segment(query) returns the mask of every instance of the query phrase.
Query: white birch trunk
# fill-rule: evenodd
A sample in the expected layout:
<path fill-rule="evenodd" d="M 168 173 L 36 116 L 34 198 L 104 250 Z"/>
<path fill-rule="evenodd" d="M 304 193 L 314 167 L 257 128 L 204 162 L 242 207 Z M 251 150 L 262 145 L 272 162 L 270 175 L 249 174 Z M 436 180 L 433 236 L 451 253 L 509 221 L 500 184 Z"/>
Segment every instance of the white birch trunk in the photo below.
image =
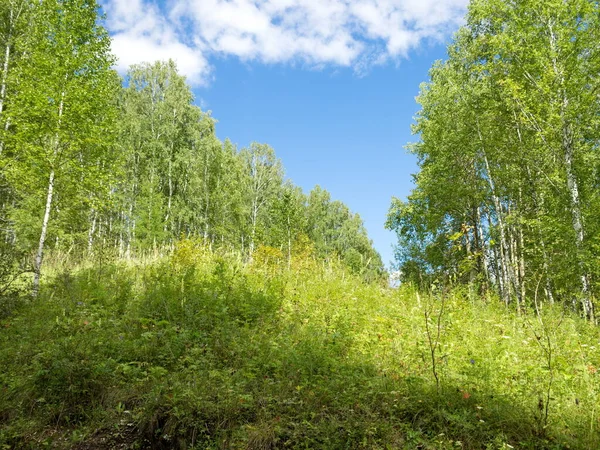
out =
<path fill-rule="evenodd" d="M 509 243 L 510 269 L 514 277 L 513 283 L 514 283 L 513 287 L 515 291 L 516 295 L 517 303 L 517 312 L 520 312 L 521 306 L 521 300 L 520 281 L 518 269 L 518 255 L 517 240 L 515 237 L 515 226 L 510 226 L 508 235 Z"/>
<path fill-rule="evenodd" d="M 91 215 L 91 217 L 92 215 L 90 228 L 88 234 L 88 254 L 91 254 L 92 252 L 94 238 L 94 234 L 96 230 L 97 216 L 96 212 L 92 207 Z"/>
<path fill-rule="evenodd" d="M 6 94 L 7 78 L 9 65 L 10 53 L 10 44 L 11 34 L 9 33 L 7 40 L 5 53 L 5 57 L 3 65 L 2 79 L 1 83 L 0 92 L 0 117 L 2 117 L 3 113 L 4 106 Z M 0 156 L 2 155 L 4 148 L 4 137 L 0 141 Z M 9 122 L 8 118 L 5 122 L 5 131 L 7 131 L 9 126 Z M 12 10 L 11 12 L 11 18 L 12 16 Z"/>
<path fill-rule="evenodd" d="M 256 228 L 257 222 L 258 210 L 258 206 L 255 202 L 252 207 L 252 211 L 251 222 L 252 226 L 251 233 L 251 238 L 250 242 L 249 247 L 250 256 L 252 257 L 253 251 L 254 253 L 255 241 Z"/>
<path fill-rule="evenodd" d="M 172 203 L 173 190 L 172 175 L 172 162 L 170 157 L 168 164 L 168 181 L 169 191 L 167 207 L 167 212 L 164 220 L 164 224 L 163 231 L 166 233 L 169 227 L 168 224 L 170 219 Z"/>
<path fill-rule="evenodd" d="M 6 42 L 5 56 L 3 64 L 3 68 L 0 92 L 0 118 L 2 115 L 7 93 L 8 74 L 10 65 L 11 49 L 11 41 L 16 28 L 16 24 L 20 17 L 26 6 L 26 2 L 22 1 L 17 7 L 16 3 L 11 2 L 10 12 L 9 27 Z M 9 118 L 4 122 L 4 132 L 8 131 L 10 124 Z M 4 146 L 4 142 L 3 138 L 0 142 L 0 156 L 3 152 Z"/>
<path fill-rule="evenodd" d="M 502 280 L 502 295 L 503 299 L 506 304 L 510 304 L 510 283 L 508 249 L 506 238 L 506 233 L 503 220 L 503 212 L 501 203 L 495 192 L 495 185 L 491 173 L 489 163 L 487 157 L 484 152 L 484 160 L 486 168 L 488 182 L 492 195 L 494 205 L 496 212 L 496 216 L 499 228 L 500 236 L 500 269 Z"/>
<path fill-rule="evenodd" d="M 48 186 L 45 209 L 42 225 L 42 228 L 35 260 L 34 269 L 33 292 L 33 297 L 37 297 L 39 290 L 39 286 L 41 275 L 41 270 L 43 258 L 44 247 L 48 228 L 54 189 L 55 171 L 51 169 Z"/>
<path fill-rule="evenodd" d="M 204 181 L 203 179 L 205 197 L 204 212 L 204 229 L 203 236 L 205 243 L 208 238 L 209 230 L 209 211 L 210 205 L 209 184 L 208 175 L 209 155 L 207 150 L 205 159 L 204 168 Z"/>
<path fill-rule="evenodd" d="M 552 61 L 554 73 L 559 84 L 560 88 L 559 94 L 560 100 L 560 114 L 562 129 L 562 148 L 564 155 L 564 159 L 567 182 L 567 186 L 570 194 L 572 222 L 574 231 L 576 236 L 577 258 L 577 262 L 579 267 L 582 295 L 581 301 L 584 314 L 589 320 L 594 320 L 594 313 L 589 280 L 589 276 L 583 264 L 581 252 L 583 249 L 585 234 L 580 204 L 579 187 L 573 168 L 574 149 L 573 132 L 569 124 L 567 116 L 567 112 L 569 105 L 569 98 L 566 91 L 565 85 L 565 68 L 560 65 L 558 56 L 553 56 Z M 552 21 L 548 20 L 549 42 L 553 55 L 558 55 L 559 50 L 556 33 L 554 31 Z"/>
<path fill-rule="evenodd" d="M 579 267 L 582 290 L 582 297 L 581 301 L 584 314 L 588 319 L 593 320 L 594 316 L 593 304 L 590 297 L 591 292 L 589 280 L 589 277 L 586 271 L 581 257 L 585 236 L 581 209 L 578 183 L 573 170 L 573 151 L 572 140 L 568 128 L 563 131 L 563 145 L 565 153 L 565 164 L 568 188 L 570 193 L 572 221 L 576 237 L 577 255 L 577 259 Z"/>
<path fill-rule="evenodd" d="M 9 34 L 7 41 L 5 53 L 5 60 L 4 58 L 2 77 L 0 89 L 0 115 L 3 113 L 4 103 L 6 95 L 7 78 L 9 65 L 10 55 L 10 43 L 11 35 Z"/>
<path fill-rule="evenodd" d="M 292 246 L 291 237 L 291 226 L 289 213 L 288 212 L 287 219 L 287 227 L 288 247 L 288 269 L 292 268 L 291 267 L 292 256 L 291 251 L 291 244 Z"/>
<path fill-rule="evenodd" d="M 478 235 L 479 243 L 478 247 L 482 254 L 482 259 L 483 267 L 487 283 L 491 283 L 490 270 L 490 265 L 488 252 L 485 245 L 480 207 L 477 207 L 476 210 L 477 233 Z"/>
<path fill-rule="evenodd" d="M 55 171 L 53 167 L 50 173 L 47 192 L 45 209 L 39 243 L 34 265 L 34 276 L 32 293 L 34 298 L 38 296 L 44 248 L 47 233 L 51 210 L 54 191 L 55 175 Z M 65 91 L 63 91 L 61 95 L 61 99 L 58 112 L 58 127 L 60 128 L 63 112 Z M 58 131 L 54 139 L 53 159 L 56 159 L 58 152 L 59 140 Z M 52 164 L 56 163 L 52 160 Z"/>
<path fill-rule="evenodd" d="M 520 289 L 521 293 L 520 297 L 522 302 L 524 302 L 526 297 L 525 266 L 526 268 L 525 259 L 525 247 L 524 238 L 523 227 L 520 223 L 518 232 L 519 238 L 519 273 Z"/>
<path fill-rule="evenodd" d="M 124 244 L 123 231 L 122 226 L 119 232 L 118 245 L 119 257 L 121 260 L 124 256 Z M 124 215 L 122 210 L 120 214 L 121 218 L 121 223 L 124 223 L 125 221 Z"/>

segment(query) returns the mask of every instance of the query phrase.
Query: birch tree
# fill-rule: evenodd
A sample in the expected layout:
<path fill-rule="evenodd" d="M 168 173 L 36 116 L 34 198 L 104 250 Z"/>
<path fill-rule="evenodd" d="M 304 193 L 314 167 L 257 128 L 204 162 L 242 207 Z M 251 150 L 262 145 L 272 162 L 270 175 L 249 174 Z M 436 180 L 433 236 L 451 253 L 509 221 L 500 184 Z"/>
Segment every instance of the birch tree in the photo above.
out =
<path fill-rule="evenodd" d="M 45 248 L 54 209 L 54 200 L 61 192 L 79 195 L 87 191 L 107 188 L 102 183 L 104 173 L 110 169 L 111 130 L 114 124 L 116 106 L 115 97 L 118 87 L 118 77 L 111 67 L 114 61 L 110 51 L 110 40 L 106 31 L 98 23 L 98 7 L 94 0 L 44 0 L 36 4 L 33 14 L 33 27 L 26 40 L 26 48 L 16 72 L 19 82 L 19 89 L 14 96 L 7 116 L 15 130 L 11 144 L 19 148 L 19 154 L 9 173 L 12 183 L 21 199 L 38 198 L 43 211 L 31 211 L 32 217 L 36 217 L 39 234 L 34 264 L 35 273 L 33 287 L 34 296 L 38 291 Z M 63 198 L 65 206 L 73 199 Z"/>
<path fill-rule="evenodd" d="M 580 282 L 581 306 L 584 314 L 591 319 L 594 315 L 589 269 L 586 265 L 589 234 L 585 222 L 585 184 L 589 179 L 583 169 L 585 160 L 591 156 L 595 145 L 590 139 L 590 120 L 594 121 L 600 111 L 597 96 L 600 55 L 597 43 L 600 38 L 599 27 L 600 6 L 587 0 L 522 1 L 513 3 L 475 2 L 471 9 L 470 21 L 474 34 L 478 57 L 488 61 L 485 66 L 503 94 L 507 105 L 515 109 L 516 121 L 521 128 L 533 132 L 543 150 L 544 160 L 555 162 L 558 193 L 566 199 L 571 223 L 571 241 L 575 249 L 574 260 Z"/>
<path fill-rule="evenodd" d="M 133 244 L 146 249 L 168 244 L 182 232 L 189 234 L 208 233 L 208 222 L 203 218 L 210 208 L 210 200 L 207 189 L 212 180 L 212 169 L 218 156 L 215 151 L 219 144 L 214 135 L 214 121 L 193 104 L 193 95 L 183 76 L 178 73 L 174 61 L 158 62 L 132 66 L 127 76 L 127 84 L 122 101 L 121 148 L 126 158 L 125 172 L 121 187 L 123 216 L 128 255 Z"/>
<path fill-rule="evenodd" d="M 240 153 L 244 166 L 246 175 L 245 182 L 247 184 L 240 187 L 247 192 L 248 217 L 250 232 L 248 248 L 251 256 L 254 250 L 257 240 L 257 233 L 264 222 L 265 217 L 265 213 L 269 211 L 271 203 L 275 200 L 277 190 L 281 188 L 283 180 L 283 168 L 281 162 L 276 157 L 273 149 L 269 146 L 265 144 L 252 143 L 248 148 L 243 149 Z"/>

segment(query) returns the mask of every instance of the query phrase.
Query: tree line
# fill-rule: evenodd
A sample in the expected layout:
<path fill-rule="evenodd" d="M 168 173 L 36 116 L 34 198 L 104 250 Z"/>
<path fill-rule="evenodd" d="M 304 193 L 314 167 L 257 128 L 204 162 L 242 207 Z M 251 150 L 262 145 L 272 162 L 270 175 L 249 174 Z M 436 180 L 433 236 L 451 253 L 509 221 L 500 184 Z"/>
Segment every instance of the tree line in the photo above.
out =
<path fill-rule="evenodd" d="M 254 143 L 240 150 L 228 140 L 221 142 L 215 134 L 215 119 L 195 105 L 193 93 L 173 61 L 133 65 L 123 79 L 112 69 L 115 61 L 110 49 L 110 38 L 102 24 L 96 0 L 8 0 L 0 3 L 0 233 L 6 255 L 21 254 L 33 261 L 34 294 L 38 288 L 44 257 L 48 252 L 59 250 L 84 257 L 101 250 L 121 258 L 168 250 L 181 237 L 201 239 L 206 245 L 240 253 L 249 260 L 259 248 L 269 248 L 289 262 L 297 249 L 310 247 L 317 257 L 338 259 L 352 270 L 372 280 L 383 276 L 383 263 L 369 240 L 361 218 L 318 186 L 307 195 L 285 177 L 282 164 L 269 145 Z"/>
<path fill-rule="evenodd" d="M 517 307 L 541 307 L 546 302 L 562 302 L 594 320 L 594 299 L 600 287 L 600 215 L 599 154 L 600 132 L 600 4 L 589 0 L 471 0 L 465 24 L 458 32 L 448 50 L 448 59 L 432 66 L 430 80 L 422 85 L 418 101 L 421 107 L 413 131 L 420 139 L 408 148 L 419 160 L 419 171 L 415 176 L 415 187 L 407 200 L 393 199 L 386 226 L 397 233 L 399 240 L 397 254 L 402 278 L 424 285 L 440 282 L 463 284 L 482 293 L 495 292 L 505 303 Z"/>

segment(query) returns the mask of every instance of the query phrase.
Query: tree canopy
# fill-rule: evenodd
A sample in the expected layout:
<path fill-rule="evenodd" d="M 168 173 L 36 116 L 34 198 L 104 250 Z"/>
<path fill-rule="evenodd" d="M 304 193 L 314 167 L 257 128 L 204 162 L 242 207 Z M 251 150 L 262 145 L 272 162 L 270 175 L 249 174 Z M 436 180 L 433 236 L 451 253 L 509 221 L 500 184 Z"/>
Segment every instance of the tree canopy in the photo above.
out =
<path fill-rule="evenodd" d="M 589 318 L 594 317 L 593 298 L 598 288 L 597 244 L 599 236 L 597 176 L 598 172 L 599 58 L 600 5 L 587 0 L 533 1 L 473 0 L 470 5 L 466 23 L 455 36 L 446 61 L 436 63 L 430 73 L 430 80 L 422 86 L 418 101 L 421 107 L 413 130 L 420 140 L 408 148 L 418 157 L 420 171 L 415 177 L 415 188 L 405 202 L 394 198 L 386 226 L 399 234 L 398 260 L 404 279 L 426 284 L 442 279 L 467 284 L 481 291 L 495 291 L 506 302 L 522 306 L 535 300 L 560 301 L 571 304 Z"/>

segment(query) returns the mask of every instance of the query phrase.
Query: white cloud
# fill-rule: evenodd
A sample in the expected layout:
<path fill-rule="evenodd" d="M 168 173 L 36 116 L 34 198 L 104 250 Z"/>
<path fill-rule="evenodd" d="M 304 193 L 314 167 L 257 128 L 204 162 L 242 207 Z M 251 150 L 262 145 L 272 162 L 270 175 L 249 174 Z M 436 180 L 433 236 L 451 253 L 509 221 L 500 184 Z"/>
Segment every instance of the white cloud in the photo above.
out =
<path fill-rule="evenodd" d="M 120 72 L 124 73 L 130 65 L 138 63 L 172 59 L 176 61 L 180 72 L 186 75 L 191 84 L 203 84 L 210 73 L 210 66 L 200 45 L 188 43 L 186 37 L 180 34 L 172 21 L 162 13 L 157 6 L 142 0 L 110 0 L 104 3 L 104 8 L 107 18 L 107 25 L 112 37 L 112 48 L 118 59 L 117 68 Z"/>
<path fill-rule="evenodd" d="M 194 84 L 201 84 L 209 78 L 211 68 L 208 59 L 220 56 L 234 56 L 246 61 L 259 61 L 267 63 L 281 63 L 301 61 L 312 66 L 333 65 L 351 67 L 363 73 L 371 65 L 404 57 L 426 40 L 444 38 L 461 23 L 468 0 L 168 0 L 160 5 L 150 0 L 103 0 L 108 29 L 113 37 L 113 49 L 119 59 L 119 69 L 123 70 L 133 63 L 171 58 L 177 61 L 180 70 Z"/>

